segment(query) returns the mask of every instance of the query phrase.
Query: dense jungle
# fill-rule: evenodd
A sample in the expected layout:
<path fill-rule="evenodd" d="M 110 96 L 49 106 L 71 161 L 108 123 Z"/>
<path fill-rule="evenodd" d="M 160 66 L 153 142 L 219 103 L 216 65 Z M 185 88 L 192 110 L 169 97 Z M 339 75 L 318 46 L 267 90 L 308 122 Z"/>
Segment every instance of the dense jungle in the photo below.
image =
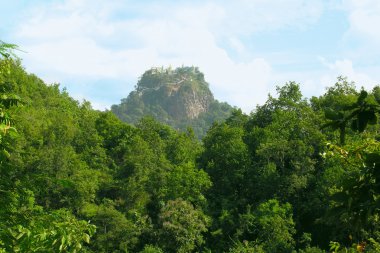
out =
<path fill-rule="evenodd" d="M 137 252 L 146 253 L 177 252 L 288 252 L 311 253 L 334 252 L 380 252 L 380 149 L 379 136 L 380 86 L 370 90 L 359 89 L 345 77 L 340 77 L 328 87 L 323 95 L 306 98 L 301 93 L 299 84 L 291 81 L 277 87 L 277 93 L 269 95 L 265 103 L 257 106 L 250 114 L 243 113 L 240 109 L 215 100 L 198 68 L 184 67 L 169 71 L 163 70 L 156 75 L 150 70 L 143 75 L 131 95 L 109 111 L 94 110 L 88 101 L 77 102 L 59 84 L 46 84 L 38 76 L 26 72 L 17 56 L 17 46 L 0 42 L 0 252 Z M 174 100 L 160 99 L 164 104 L 148 103 L 152 93 L 143 92 L 144 88 L 160 92 L 161 96 L 172 96 Z M 198 101 L 202 105 L 197 113 L 192 112 L 184 119 L 188 106 L 173 112 L 177 104 L 193 105 Z M 192 94 L 196 99 L 189 101 L 185 94 Z M 178 82 L 185 84 L 183 91 L 178 86 Z M 194 89 L 204 95 L 194 95 Z M 190 119 L 196 119 L 198 123 L 191 123 Z M 170 71 L 169 77 L 161 74 Z"/>

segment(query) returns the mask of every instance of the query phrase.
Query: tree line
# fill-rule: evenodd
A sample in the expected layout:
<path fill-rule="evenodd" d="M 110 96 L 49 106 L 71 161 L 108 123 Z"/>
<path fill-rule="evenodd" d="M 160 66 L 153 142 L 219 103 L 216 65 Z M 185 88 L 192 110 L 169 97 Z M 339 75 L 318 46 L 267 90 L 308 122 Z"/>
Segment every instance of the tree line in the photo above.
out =
<path fill-rule="evenodd" d="M 182 133 L 149 117 L 144 117 L 134 126 L 122 122 L 111 112 L 94 111 L 88 101 L 78 102 L 57 84 L 47 85 L 36 76 L 25 71 L 21 62 L 12 53 L 16 46 L 1 42 L 0 47 L 0 222 L 0 252 L 141 252 L 145 253 L 174 252 L 291 252 L 308 253 L 331 252 L 380 252 L 379 218 L 380 196 L 379 177 L 380 152 L 378 119 L 380 107 L 380 87 L 375 87 L 372 91 L 357 90 L 355 84 L 342 77 L 321 96 L 307 99 L 301 94 L 299 84 L 291 82 L 277 88 L 277 96 L 271 96 L 248 115 L 236 108 L 224 122 L 214 122 L 201 142 L 190 128 Z"/>

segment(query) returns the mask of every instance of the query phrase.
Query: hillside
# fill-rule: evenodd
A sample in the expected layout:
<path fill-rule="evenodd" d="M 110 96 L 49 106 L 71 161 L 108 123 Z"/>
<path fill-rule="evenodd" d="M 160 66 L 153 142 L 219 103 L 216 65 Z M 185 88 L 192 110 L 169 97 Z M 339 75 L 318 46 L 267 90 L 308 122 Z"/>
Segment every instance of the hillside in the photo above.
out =
<path fill-rule="evenodd" d="M 135 124 L 144 116 L 152 116 L 159 121 L 180 130 L 186 130 L 190 125 L 198 137 L 204 136 L 209 127 L 216 121 L 221 121 L 227 118 L 230 114 L 233 108 L 226 103 L 222 103 L 216 100 L 211 92 L 202 72 L 196 67 L 181 67 L 174 70 L 170 68 L 153 68 L 145 72 L 140 79 L 135 87 L 135 90 L 130 93 L 127 98 L 122 99 L 120 105 L 113 105 L 111 109 L 122 121 Z"/>
<path fill-rule="evenodd" d="M 277 96 L 271 96 L 249 116 L 236 109 L 224 122 L 213 124 L 201 142 L 193 134 L 179 132 L 150 118 L 144 118 L 133 126 L 119 120 L 113 113 L 93 110 L 88 102 L 79 103 L 57 85 L 47 85 L 37 76 L 26 72 L 19 61 L 9 57 L 7 44 L 0 45 L 0 252 L 29 252 L 164 253 L 218 252 L 239 253 L 246 252 L 275 253 L 380 252 L 380 186 L 380 144 L 379 140 L 380 86 L 370 91 L 356 89 L 354 84 L 342 77 L 321 96 L 308 100 L 302 95 L 299 84 L 291 82 L 277 88 Z M 141 88 L 163 90 L 167 83 L 141 83 L 142 77 L 135 92 Z M 188 90 L 198 90 L 198 98 L 210 96 L 207 86 L 196 87 Z M 178 111 L 189 105 L 185 103 Z"/>

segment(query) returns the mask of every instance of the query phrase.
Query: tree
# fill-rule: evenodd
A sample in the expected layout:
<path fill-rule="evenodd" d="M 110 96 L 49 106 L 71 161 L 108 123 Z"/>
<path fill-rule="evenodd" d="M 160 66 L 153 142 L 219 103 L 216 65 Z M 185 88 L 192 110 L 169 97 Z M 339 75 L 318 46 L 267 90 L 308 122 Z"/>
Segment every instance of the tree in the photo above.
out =
<path fill-rule="evenodd" d="M 163 252 L 161 248 L 150 245 L 146 245 L 142 251 L 139 252 L 142 253 L 163 253 Z"/>
<path fill-rule="evenodd" d="M 36 78 L 26 75 L 12 51 L 18 47 L 0 41 L 0 144 L 3 152 L 0 158 L 0 236 L 0 251 L 13 252 L 78 252 L 86 246 L 95 231 L 95 226 L 86 221 L 77 219 L 71 212 L 65 209 L 53 210 L 47 210 L 35 204 L 35 193 L 31 190 L 36 190 L 30 185 L 39 177 L 33 174 L 33 168 L 29 170 L 25 166 L 28 162 L 26 158 L 35 158 L 36 152 L 35 147 L 42 143 L 36 138 L 30 142 L 24 131 L 23 123 L 29 121 L 25 118 L 22 122 L 18 121 L 18 135 L 10 136 L 11 130 L 15 131 L 13 124 L 13 119 L 23 113 L 16 112 L 12 109 L 20 103 L 20 96 L 14 95 L 15 91 L 23 95 L 26 89 L 33 87 L 36 83 L 41 84 L 42 82 Z M 65 134 L 65 130 L 58 123 L 51 133 L 55 131 Z M 41 121 L 48 119 L 41 117 L 41 112 L 35 117 Z M 44 83 L 45 90 L 52 91 L 58 87 L 46 87 Z M 29 80 L 34 80 L 30 84 L 26 85 Z M 22 149 L 23 144 L 29 148 Z M 36 134 L 39 138 L 43 136 Z M 33 126 L 37 133 L 36 126 Z"/>
<path fill-rule="evenodd" d="M 20 102 L 20 98 L 16 95 L 11 93 L 5 81 L 10 74 L 10 65 L 14 59 L 10 58 L 14 55 L 12 50 L 17 49 L 17 45 L 5 43 L 0 40 L 0 140 L 1 156 L 7 156 L 9 155 L 5 147 L 9 144 L 4 143 L 4 136 L 7 132 L 16 130 L 11 127 L 12 122 L 12 118 L 9 113 L 9 109 L 13 106 L 17 106 Z"/>
<path fill-rule="evenodd" d="M 225 123 L 220 124 L 216 123 L 208 132 L 204 140 L 204 151 L 199 160 L 199 167 L 204 169 L 209 175 L 212 183 L 212 186 L 207 193 L 208 203 L 208 209 L 213 218 L 213 222 L 210 235 L 208 239 L 210 244 L 214 244 L 218 251 L 228 249 L 230 242 L 230 235 L 234 233 L 238 215 L 245 207 L 247 203 L 247 199 L 254 193 L 249 194 L 247 185 L 250 183 L 251 179 L 248 175 L 250 160 L 247 147 L 243 140 L 244 130 L 241 126 L 230 126 Z"/>
<path fill-rule="evenodd" d="M 49 213 L 42 213 L 30 218 L 30 223 L 26 226 L 18 224 L 9 228 L 0 235 L 6 252 L 68 252 L 73 253 L 80 252 L 84 246 L 90 242 L 90 238 L 95 232 L 95 226 L 88 223 L 89 222 L 77 220 L 70 212 L 65 210 L 60 210 Z"/>
<path fill-rule="evenodd" d="M 194 208 L 192 204 L 181 199 L 175 199 L 167 202 L 165 206 L 161 210 L 159 217 L 159 222 L 160 226 L 159 231 L 159 240 L 165 252 L 192 252 L 195 248 L 199 247 L 204 243 L 203 234 L 207 229 L 209 222 L 209 218 L 200 210 Z"/>
<path fill-rule="evenodd" d="M 200 163 L 200 167 L 204 168 L 210 176 L 213 183 L 210 194 L 217 196 L 219 200 L 216 209 L 221 210 L 225 208 L 229 209 L 235 206 L 240 206 L 239 202 L 244 201 L 243 199 L 245 196 L 244 191 L 245 191 L 243 183 L 249 166 L 249 159 L 247 147 L 243 140 L 244 130 L 240 127 L 230 126 L 224 123 L 220 124 L 215 124 L 210 130 L 204 140 L 204 147 L 205 149 L 201 157 Z"/>
<path fill-rule="evenodd" d="M 257 243 L 253 242 L 245 241 L 241 242 L 239 241 L 235 243 L 235 245 L 231 248 L 230 248 L 228 252 L 231 253 L 265 253 L 265 252 L 261 245 L 257 245 Z"/>
<path fill-rule="evenodd" d="M 139 237 L 148 224 L 144 223 L 147 221 L 143 217 L 139 217 L 139 220 L 135 221 L 133 219 L 129 219 L 124 213 L 115 208 L 116 204 L 112 200 L 104 199 L 102 204 L 98 205 L 93 204 L 89 204 L 83 207 L 81 214 L 87 218 L 92 220 L 97 227 L 97 232 L 94 238 L 94 242 L 90 245 L 94 252 L 119 252 L 127 252 L 131 251 L 135 252 L 136 248 L 139 244 Z"/>
<path fill-rule="evenodd" d="M 334 130 L 339 130 L 339 142 L 342 147 L 345 143 L 346 137 L 346 129 L 349 125 L 353 116 L 351 112 L 356 107 L 355 103 L 358 95 L 355 89 L 355 83 L 347 81 L 347 78 L 339 76 L 337 81 L 333 87 L 328 88 L 326 93 L 318 99 L 314 97 L 312 100 L 313 106 L 315 109 L 323 111 L 328 122 L 321 127 L 326 128 L 328 127 Z"/>
<path fill-rule="evenodd" d="M 354 103 L 349 107 L 345 109 L 348 116 L 344 117 L 346 122 L 351 122 L 351 130 L 358 133 L 351 139 L 350 143 L 346 143 L 344 147 L 340 147 L 331 143 L 327 145 L 329 149 L 326 155 L 326 160 L 338 167 L 345 168 L 335 180 L 335 184 L 330 187 L 330 195 L 329 210 L 324 218 L 326 222 L 336 225 L 337 232 L 336 237 L 340 240 L 348 234 L 355 240 L 361 241 L 367 239 L 375 234 L 380 228 L 377 221 L 379 215 L 380 205 L 379 197 L 380 195 L 379 186 L 380 176 L 379 172 L 380 156 L 380 145 L 376 137 L 376 133 L 378 117 L 380 111 L 378 91 L 378 87 L 376 87 L 371 94 L 363 90 L 357 95 Z"/>
<path fill-rule="evenodd" d="M 289 203 L 281 204 L 276 199 L 271 199 L 260 204 L 255 210 L 251 211 L 251 209 L 248 205 L 248 211 L 244 214 L 240 215 L 240 231 L 241 235 L 239 235 L 243 240 L 250 241 L 256 241 L 256 243 L 262 246 L 266 252 L 292 252 L 295 244 L 293 237 L 296 234 L 295 225 L 292 218 L 292 208 Z"/>

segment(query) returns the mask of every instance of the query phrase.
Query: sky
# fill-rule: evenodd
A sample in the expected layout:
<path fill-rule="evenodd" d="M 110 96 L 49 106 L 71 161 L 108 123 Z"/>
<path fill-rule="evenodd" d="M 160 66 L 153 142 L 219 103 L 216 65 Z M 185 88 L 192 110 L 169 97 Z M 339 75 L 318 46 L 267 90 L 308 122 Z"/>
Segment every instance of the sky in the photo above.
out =
<path fill-rule="evenodd" d="M 380 0 L 372 0 L 195 0 L 133 0 L 0 0 L 1 11 L 0 20 L 0 40 L 18 45 L 23 51 L 18 53 L 26 70 L 37 75 L 47 83 L 59 83 L 76 99 L 90 101 L 95 109 L 109 109 L 112 104 L 117 104 L 133 90 L 140 76 L 147 70 L 153 67 L 197 66 L 204 74 L 216 99 L 227 102 L 248 112 L 265 102 L 269 93 L 275 95 L 275 87 L 293 81 L 298 82 L 305 97 L 322 95 L 328 86 L 332 86 L 341 74 L 356 83 L 358 88 L 363 87 L 370 89 L 380 83 L 380 35 L 378 27 L 380 23 Z"/>

